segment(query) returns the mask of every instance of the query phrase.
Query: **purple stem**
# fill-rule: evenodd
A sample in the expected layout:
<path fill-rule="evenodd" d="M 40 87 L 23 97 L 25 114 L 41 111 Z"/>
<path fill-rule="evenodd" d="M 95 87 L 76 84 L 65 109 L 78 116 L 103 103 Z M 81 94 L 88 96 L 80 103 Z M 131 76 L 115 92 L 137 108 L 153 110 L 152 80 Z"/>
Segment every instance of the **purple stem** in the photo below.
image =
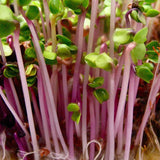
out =
<path fill-rule="evenodd" d="M 33 117 L 31 104 L 29 94 L 28 85 L 27 87 L 27 82 L 25 74 L 24 66 L 23 62 L 22 55 L 20 48 L 19 41 L 19 34 L 20 30 L 19 25 L 14 32 L 14 36 L 13 38 L 14 42 L 14 46 L 16 54 L 17 60 L 20 76 L 21 81 L 22 85 L 23 95 L 24 93 L 24 99 L 26 107 L 27 115 L 29 126 L 30 131 L 31 135 L 32 142 L 33 148 L 34 151 L 38 151 L 39 149 L 38 143 L 37 140 L 35 127 Z M 34 156 L 35 160 L 39 160 L 39 156 L 36 154 L 34 154 Z"/>
<path fill-rule="evenodd" d="M 36 119 L 38 124 L 41 135 L 43 138 L 44 132 L 42 125 L 42 120 L 38 105 L 37 101 L 36 96 L 32 87 L 29 88 L 31 94 L 32 100 L 33 105 Z"/>
<path fill-rule="evenodd" d="M 90 141 L 94 140 L 95 138 L 96 133 L 95 130 L 96 129 L 95 122 L 95 114 L 94 107 L 94 103 L 93 98 L 95 97 L 90 96 L 90 101 L 89 105 L 90 113 Z M 91 143 L 90 146 L 90 157 L 89 155 L 90 160 L 93 160 L 94 159 L 95 151 L 95 143 Z"/>
<path fill-rule="evenodd" d="M 83 39 L 84 41 L 83 34 L 83 29 L 84 23 L 86 12 L 84 12 L 79 16 L 78 27 L 77 32 L 76 34 L 78 38 L 79 36 L 78 40 L 78 44 L 77 42 L 78 46 L 77 45 L 78 49 L 78 50 L 76 62 L 74 71 L 73 80 L 72 98 L 72 102 L 75 102 L 76 101 L 77 93 L 78 86 L 79 82 L 79 76 L 80 64 L 82 55 L 83 47 Z"/>
<path fill-rule="evenodd" d="M 132 134 L 133 120 L 133 112 L 135 100 L 136 96 L 135 98 L 135 92 L 137 93 L 136 89 L 135 91 L 136 80 L 137 78 L 133 70 L 134 69 L 131 69 L 130 76 L 129 88 L 128 99 L 128 104 L 127 106 L 128 110 L 127 108 L 128 113 L 127 111 L 126 130 L 125 145 L 124 160 L 128 160 L 129 158 L 130 151 L 131 141 Z"/>
<path fill-rule="evenodd" d="M 51 85 L 50 80 L 47 69 L 42 52 L 42 51 L 39 44 L 39 40 L 33 24 L 32 21 L 28 20 L 25 15 L 24 11 L 21 8 L 21 12 L 23 16 L 27 22 L 30 29 L 32 35 L 32 39 L 36 52 L 38 61 L 40 68 L 41 71 L 43 76 L 42 77 L 44 84 L 45 88 L 45 92 L 47 100 L 47 102 L 49 105 L 48 110 L 49 108 L 49 112 L 52 116 L 52 122 L 54 123 L 57 133 L 58 136 L 63 148 L 65 153 L 68 154 L 68 149 L 65 143 L 60 127 L 56 110 L 55 102 L 53 96 L 52 88 Z"/>
<path fill-rule="evenodd" d="M 41 75 L 40 71 L 38 71 L 37 75 L 38 83 L 38 87 L 37 85 L 38 90 L 38 94 L 40 107 L 40 111 L 42 116 L 42 121 L 44 132 L 44 136 L 47 149 L 49 149 L 51 152 L 51 147 L 50 134 L 49 123 L 50 125 L 49 121 L 48 116 L 47 112 L 48 113 L 46 102 L 46 99 L 44 93 L 45 95 L 43 84 Z"/>
<path fill-rule="evenodd" d="M 109 95 L 110 97 L 108 101 L 107 102 L 108 116 L 107 127 L 108 125 L 107 130 L 107 145 L 106 149 L 105 158 L 109 160 L 114 160 L 115 152 L 115 146 L 114 131 L 115 133 L 114 128 L 114 114 L 115 98 L 115 71 L 113 67 L 111 74 L 110 72 L 109 76 L 109 80 L 110 78 L 109 85 Z"/>
<path fill-rule="evenodd" d="M 118 105 L 116 117 L 115 122 L 115 137 L 118 131 L 119 126 L 121 118 L 124 116 L 122 116 L 124 113 L 124 109 L 126 100 L 128 85 L 130 73 L 131 59 L 130 55 L 130 51 L 134 48 L 136 44 L 134 43 L 130 43 L 125 50 L 124 53 L 125 58 L 124 59 L 124 67 L 125 65 L 123 76 L 122 85 L 121 90 L 120 97 Z"/>
<path fill-rule="evenodd" d="M 87 86 L 89 74 L 89 66 L 87 65 L 85 65 L 84 81 L 83 84 L 83 90 L 82 107 L 82 146 L 84 157 L 86 157 L 85 152 L 87 144 Z M 98 0 L 92 0 L 91 9 L 91 21 L 89 35 L 87 51 L 87 55 L 88 54 L 92 52 L 93 43 L 94 39 L 93 40 L 94 36 L 95 25 L 97 14 L 98 4 Z"/>
<path fill-rule="evenodd" d="M 137 8 L 133 8 L 129 10 L 125 15 L 126 23 L 126 27 L 129 28 L 130 28 L 130 23 L 129 16 L 132 12 L 133 10 L 137 10 L 138 12 L 138 9 Z"/>

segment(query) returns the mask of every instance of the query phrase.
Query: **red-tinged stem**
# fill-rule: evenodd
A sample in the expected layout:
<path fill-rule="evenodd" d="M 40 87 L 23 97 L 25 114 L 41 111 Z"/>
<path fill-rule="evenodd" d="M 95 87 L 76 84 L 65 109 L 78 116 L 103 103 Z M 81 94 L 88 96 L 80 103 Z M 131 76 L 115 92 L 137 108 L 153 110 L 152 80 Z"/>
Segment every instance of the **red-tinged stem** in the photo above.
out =
<path fill-rule="evenodd" d="M 2 42 L 0 38 L 0 50 L 2 58 L 3 63 L 5 64 L 6 63 L 6 59 L 5 54 L 3 48 Z"/>
<path fill-rule="evenodd" d="M 46 43 L 47 39 L 47 36 L 45 26 L 43 15 L 41 9 L 39 7 L 40 16 L 42 23 L 42 28 L 45 41 Z"/>
<path fill-rule="evenodd" d="M 19 25 L 14 32 L 14 46 L 16 54 L 17 61 L 20 75 L 21 82 L 22 84 L 22 88 L 24 96 L 24 99 L 26 107 L 27 115 L 29 126 L 30 131 L 31 135 L 32 142 L 33 148 L 34 151 L 38 151 L 39 149 L 35 128 L 33 117 L 31 104 L 29 94 L 28 85 L 27 87 L 27 82 L 25 74 L 24 66 L 23 62 L 22 55 L 20 48 L 19 39 L 19 31 L 20 33 Z M 35 154 L 34 155 L 35 160 L 39 160 L 39 155 Z"/>
<path fill-rule="evenodd" d="M 93 98 L 95 97 L 90 96 L 89 111 L 90 109 L 90 131 L 91 129 L 90 134 L 90 141 L 94 140 L 96 137 L 95 138 L 96 134 L 95 129 L 96 129 L 95 122 L 95 114 L 94 107 L 94 103 Z M 91 143 L 90 146 L 90 153 L 89 158 L 90 160 L 94 159 L 95 153 L 95 143 Z"/>
<path fill-rule="evenodd" d="M 89 74 L 89 66 L 87 65 L 85 65 L 84 81 L 83 84 L 83 90 L 82 107 L 82 145 L 83 153 L 84 157 L 86 157 L 85 152 L 87 144 L 87 86 Z M 88 54 L 92 52 L 93 43 L 94 39 L 93 40 L 94 36 L 95 25 L 97 14 L 98 4 L 98 0 L 92 0 L 92 2 L 91 7 L 92 5 L 91 12 L 91 21 L 89 35 L 87 51 L 87 55 Z"/>
<path fill-rule="evenodd" d="M 52 88 L 51 85 L 50 80 L 47 69 L 42 52 L 42 51 L 39 44 L 39 40 L 33 24 L 32 21 L 28 20 L 25 15 L 24 11 L 21 8 L 21 12 L 23 16 L 27 22 L 30 29 L 32 35 L 32 39 L 36 52 L 38 61 L 40 68 L 41 71 L 43 76 L 42 77 L 44 83 L 46 96 L 47 100 L 48 105 L 49 103 L 49 108 L 48 108 L 51 112 L 53 121 L 52 122 L 54 123 L 57 133 L 58 136 L 63 148 L 65 153 L 68 154 L 68 149 L 64 140 L 60 127 L 56 110 L 55 102 L 53 96 Z"/>
<path fill-rule="evenodd" d="M 42 120 L 38 105 L 37 101 L 36 96 L 32 87 L 29 88 L 31 94 L 32 100 L 33 105 L 36 118 L 39 128 L 42 138 L 45 138 L 43 137 L 44 133 L 44 130 L 42 126 Z"/>
<path fill-rule="evenodd" d="M 4 94 L 4 93 L 1 86 L 0 89 L 0 94 L 3 100 L 7 106 L 10 111 L 13 115 L 15 119 L 26 135 L 28 141 L 29 137 L 30 137 L 28 132 L 23 123 L 17 114 L 14 110 L 13 107 L 12 107 Z"/>
<path fill-rule="evenodd" d="M 115 71 L 113 67 L 111 74 L 110 72 L 109 76 L 109 80 L 110 78 L 109 85 L 109 96 L 110 96 L 108 101 L 107 102 L 108 119 L 107 124 L 108 128 L 107 126 L 107 145 L 106 149 L 105 158 L 109 160 L 114 160 L 115 152 L 115 141 L 114 136 L 113 136 L 115 131 L 114 130 L 114 114 L 115 98 Z"/>
<path fill-rule="evenodd" d="M 38 87 L 38 94 L 40 107 L 40 111 L 42 116 L 42 122 L 44 130 L 44 134 L 45 142 L 47 149 L 51 150 L 50 151 L 52 150 L 51 147 L 50 134 L 49 123 L 50 125 L 49 118 L 47 120 L 48 114 L 47 106 L 46 101 L 46 99 L 44 93 L 45 95 L 43 84 L 41 75 L 40 71 L 38 71 L 37 76 L 38 84 L 37 89 Z"/>
<path fill-rule="evenodd" d="M 123 114 L 124 114 L 124 110 L 126 99 L 128 86 L 130 73 L 131 59 L 130 55 L 130 51 L 134 48 L 136 44 L 134 43 L 130 43 L 127 47 L 124 52 L 124 67 L 125 65 L 123 76 L 122 85 L 121 90 L 120 97 L 118 105 L 116 117 L 115 122 L 115 136 L 116 138 L 116 134 L 117 134 L 120 122 L 121 119 Z"/>
<path fill-rule="evenodd" d="M 47 38 L 48 40 L 51 36 L 50 20 L 49 19 L 50 13 L 47 0 L 43 0 L 43 4 L 45 16 L 46 22 L 47 34 Z"/>
<path fill-rule="evenodd" d="M 136 80 L 137 78 L 132 68 L 131 70 L 130 76 L 129 89 L 128 98 L 127 113 L 126 128 L 125 145 L 124 160 L 128 160 L 129 158 L 130 153 L 131 141 L 132 134 L 133 122 L 133 112 L 135 100 L 136 96 L 135 98 L 135 92 L 137 93 L 136 89 L 135 91 Z"/>
<path fill-rule="evenodd" d="M 80 64 L 82 56 L 83 46 L 83 39 L 84 41 L 83 34 L 83 29 L 85 17 L 86 13 L 84 12 L 79 16 L 78 27 L 77 32 L 76 34 L 78 38 L 77 42 L 78 42 L 77 44 L 78 50 L 76 62 L 74 71 L 73 80 L 72 98 L 72 102 L 75 102 L 76 100 L 78 87 L 79 81 L 79 76 Z"/>
<path fill-rule="evenodd" d="M 117 1 L 113 0 L 111 2 L 111 9 L 110 24 L 110 36 L 109 34 L 110 42 L 110 47 L 109 51 L 111 58 L 114 58 L 114 46 L 113 35 L 115 27 L 115 21 L 116 7 L 116 2 Z"/>

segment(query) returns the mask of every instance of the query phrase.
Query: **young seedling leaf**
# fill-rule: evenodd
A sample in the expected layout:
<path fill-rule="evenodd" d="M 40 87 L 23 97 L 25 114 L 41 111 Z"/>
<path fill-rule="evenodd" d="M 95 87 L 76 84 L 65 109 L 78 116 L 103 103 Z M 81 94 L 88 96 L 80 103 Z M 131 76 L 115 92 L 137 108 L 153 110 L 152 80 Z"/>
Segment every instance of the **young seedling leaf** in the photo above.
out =
<path fill-rule="evenodd" d="M 39 16 L 39 10 L 37 6 L 31 5 L 29 6 L 28 7 L 26 11 L 26 16 L 29 18 L 27 19 L 33 20 L 38 18 Z"/>
<path fill-rule="evenodd" d="M 146 52 L 147 55 L 149 60 L 154 63 L 158 63 L 158 54 L 156 53 L 154 52 L 156 51 L 150 50 Z"/>
<path fill-rule="evenodd" d="M 95 69 L 96 66 L 95 61 L 99 54 L 100 53 L 96 53 L 95 52 L 91 53 L 85 56 L 85 61 L 90 67 L 94 67 Z"/>
<path fill-rule="evenodd" d="M 120 44 L 126 44 L 132 41 L 133 35 L 131 32 L 132 32 L 132 29 L 130 28 L 117 28 L 114 33 L 113 38 L 114 42 Z"/>
<path fill-rule="evenodd" d="M 12 54 L 12 50 L 9 45 L 5 44 L 3 44 L 3 48 L 5 55 L 6 56 L 10 56 Z M 1 52 L 0 50 L 0 54 L 1 56 Z"/>
<path fill-rule="evenodd" d="M 58 47 L 57 51 L 57 55 L 63 59 L 67 58 L 72 56 L 69 48 L 66 44 L 58 44 L 58 46 L 56 47 Z"/>
<path fill-rule="evenodd" d="M 146 27 L 144 27 L 144 28 L 137 32 L 133 39 L 136 43 L 144 43 L 147 39 L 148 28 Z"/>
<path fill-rule="evenodd" d="M 50 0 L 49 3 L 49 8 L 52 14 L 58 14 L 59 12 L 60 4 L 60 0 Z"/>
<path fill-rule="evenodd" d="M 72 43 L 72 41 L 70 39 L 63 35 L 58 35 L 60 34 L 56 35 L 57 38 L 59 43 L 66 44 L 67 45 L 71 45 Z"/>
<path fill-rule="evenodd" d="M 137 60 L 142 60 L 144 57 L 146 52 L 146 48 L 144 44 L 145 43 L 140 43 L 138 44 L 137 44 L 135 48 L 131 51 L 131 56 L 134 63 L 137 63 L 139 61 Z"/>
<path fill-rule="evenodd" d="M 67 110 L 70 112 L 76 112 L 80 110 L 79 106 L 77 105 L 79 104 L 74 103 L 70 103 L 69 105 L 68 103 Z"/>
<path fill-rule="evenodd" d="M 81 114 L 78 110 L 78 112 L 73 112 L 72 116 L 71 117 L 72 120 L 78 124 L 79 124 L 81 116 Z"/>
<path fill-rule="evenodd" d="M 99 102 L 101 105 L 105 100 L 106 102 L 109 98 L 109 95 L 107 91 L 103 88 L 101 88 L 94 90 L 94 92 L 93 93 L 96 98 Z"/>
<path fill-rule="evenodd" d="M 138 14 L 138 18 L 139 22 L 140 22 L 145 25 L 146 23 L 145 18 L 142 12 L 139 11 Z"/>
<path fill-rule="evenodd" d="M 33 86 L 36 82 L 37 79 L 36 76 L 29 76 L 31 77 L 27 77 L 27 83 L 28 87 L 29 87 Z"/>
<path fill-rule="evenodd" d="M 0 5 L 0 38 L 6 37 L 7 36 L 13 32 L 16 28 L 17 19 L 16 18 L 13 14 L 13 13 L 10 8 L 4 5 Z"/>
<path fill-rule="evenodd" d="M 47 65 L 52 65 L 57 63 L 56 57 L 57 59 L 57 54 L 56 53 L 45 50 L 43 53 L 43 57 L 45 58 L 45 61 Z"/>
<path fill-rule="evenodd" d="M 32 47 L 28 48 L 25 50 L 25 58 L 34 58 L 32 59 L 36 58 L 36 54 L 34 48 Z"/>
<path fill-rule="evenodd" d="M 151 68 L 146 67 L 148 66 L 140 65 L 142 66 L 137 66 L 136 69 L 136 73 L 138 77 L 139 77 L 148 83 L 151 82 L 149 81 L 153 79 L 153 74 L 150 69 Z"/>
<path fill-rule="evenodd" d="M 102 86 L 104 82 L 104 78 L 102 77 L 99 77 L 95 78 L 92 82 L 88 84 L 90 87 L 94 88 Z"/>
<path fill-rule="evenodd" d="M 31 64 L 27 66 L 25 72 L 27 77 L 28 76 L 35 76 L 37 72 L 37 69 L 33 66 L 35 65 Z"/>
<path fill-rule="evenodd" d="M 160 47 L 159 43 L 157 43 L 159 42 L 154 40 L 152 41 L 146 45 L 146 48 L 149 50 L 153 50 L 153 46 L 155 48 Z"/>
<path fill-rule="evenodd" d="M 89 4 L 89 0 L 83 0 L 82 6 L 85 8 L 87 8 Z"/>
<path fill-rule="evenodd" d="M 98 55 L 96 59 L 95 60 L 96 67 L 99 68 L 103 69 L 107 71 L 110 71 L 112 68 L 113 63 L 113 59 L 107 54 L 105 53 L 101 53 L 103 54 Z"/>
<path fill-rule="evenodd" d="M 73 9 L 74 10 L 78 9 L 78 8 L 84 3 L 82 2 L 86 0 L 64 0 L 64 4 L 69 8 Z"/>
<path fill-rule="evenodd" d="M 149 17 L 154 17 L 158 15 L 159 15 L 160 12 L 157 10 L 153 9 L 149 9 L 146 13 L 146 16 Z"/>
<path fill-rule="evenodd" d="M 6 78 L 12 78 L 17 76 L 19 72 L 17 65 L 11 64 L 7 64 L 5 69 L 4 69 L 3 73 Z"/>
<path fill-rule="evenodd" d="M 32 0 L 17 0 L 17 1 L 20 6 L 24 6 L 29 4 L 31 1 Z"/>

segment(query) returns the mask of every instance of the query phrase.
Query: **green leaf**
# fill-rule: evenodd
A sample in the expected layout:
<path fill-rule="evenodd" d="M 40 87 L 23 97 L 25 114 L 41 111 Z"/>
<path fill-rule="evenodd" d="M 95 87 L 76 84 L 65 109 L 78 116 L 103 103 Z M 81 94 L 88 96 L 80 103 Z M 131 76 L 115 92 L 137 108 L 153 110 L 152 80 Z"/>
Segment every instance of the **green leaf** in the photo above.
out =
<path fill-rule="evenodd" d="M 146 3 L 153 3 L 157 1 L 158 0 L 145 0 Z"/>
<path fill-rule="evenodd" d="M 157 10 L 153 9 L 149 9 L 146 13 L 146 16 L 149 17 L 154 17 L 158 15 L 159 15 L 160 12 Z"/>
<path fill-rule="evenodd" d="M 58 46 L 56 47 L 58 47 L 57 51 L 57 55 L 63 59 L 67 58 L 72 56 L 69 48 L 66 44 L 58 44 Z"/>
<path fill-rule="evenodd" d="M 27 83 L 28 87 L 29 87 L 33 86 L 36 82 L 37 79 L 36 76 L 29 76 L 31 77 L 27 77 Z"/>
<path fill-rule="evenodd" d="M 139 31 L 137 32 L 133 39 L 136 43 L 144 43 L 147 39 L 148 28 L 146 27 L 143 28 Z"/>
<path fill-rule="evenodd" d="M 35 65 L 31 64 L 27 66 L 25 72 L 27 77 L 28 76 L 35 76 L 37 72 L 37 69 L 33 66 Z"/>
<path fill-rule="evenodd" d="M 31 0 L 17 0 L 18 5 L 21 6 L 25 6 L 30 4 Z"/>
<path fill-rule="evenodd" d="M 154 63 L 158 63 L 158 57 L 157 53 L 154 52 L 156 51 L 150 50 L 145 53 L 148 55 L 148 59 L 152 62 Z"/>
<path fill-rule="evenodd" d="M 84 8 L 87 8 L 89 4 L 89 0 L 83 0 L 83 3 L 82 4 Z"/>
<path fill-rule="evenodd" d="M 7 78 L 12 78 L 17 76 L 19 72 L 17 65 L 11 64 L 7 64 L 3 72 L 4 76 Z"/>
<path fill-rule="evenodd" d="M 29 6 L 28 7 L 26 11 L 26 16 L 29 18 L 27 19 L 33 20 L 38 18 L 39 16 L 39 10 L 37 6 L 31 5 Z"/>
<path fill-rule="evenodd" d="M 20 6 L 24 6 L 29 4 L 31 1 L 32 0 L 17 0 L 17 1 Z"/>
<path fill-rule="evenodd" d="M 136 73 L 138 77 L 139 77 L 148 83 L 151 81 L 149 80 L 152 80 L 154 75 L 153 74 L 150 69 L 151 68 L 146 67 L 148 66 L 140 65 L 142 66 L 137 66 L 136 69 Z"/>
<path fill-rule="evenodd" d="M 80 106 L 79 108 L 78 104 L 74 103 L 70 103 L 69 105 L 68 103 L 67 110 L 70 112 L 76 112 L 80 110 Z"/>
<path fill-rule="evenodd" d="M 135 64 L 136 62 L 137 64 L 138 60 L 142 60 L 144 57 L 146 52 L 146 48 L 144 44 L 145 43 L 139 43 L 139 45 L 138 43 L 134 49 L 132 49 L 131 54 L 132 59 Z"/>
<path fill-rule="evenodd" d="M 145 25 L 146 23 L 145 18 L 142 12 L 139 11 L 138 14 L 138 18 L 139 22 L 140 22 Z"/>
<path fill-rule="evenodd" d="M 99 68 L 103 69 L 107 71 L 110 71 L 112 68 L 113 63 L 113 59 L 107 54 L 105 53 L 101 53 L 103 54 L 98 55 L 96 59 L 95 60 L 96 67 Z"/>
<path fill-rule="evenodd" d="M 50 0 L 49 3 L 49 8 L 52 14 L 58 14 L 59 13 L 60 1 L 61 0 Z"/>
<path fill-rule="evenodd" d="M 94 92 L 93 93 L 96 98 L 99 102 L 101 105 L 105 100 L 106 102 L 109 98 L 109 95 L 107 91 L 103 88 L 98 89 L 94 90 Z"/>
<path fill-rule="evenodd" d="M 34 58 L 32 59 L 36 58 L 36 54 L 34 48 L 32 47 L 28 48 L 25 50 L 25 58 Z"/>
<path fill-rule="evenodd" d="M 3 44 L 3 48 L 5 56 L 10 56 L 12 54 L 12 50 L 9 45 L 5 44 Z M 1 52 L 0 50 L 0 54 L 1 56 Z"/>
<path fill-rule="evenodd" d="M 155 49 L 160 46 L 158 42 L 159 41 L 152 40 L 154 41 L 152 41 L 146 45 L 146 48 L 149 50 L 153 50 L 153 46 Z"/>
<path fill-rule="evenodd" d="M 93 88 L 100 87 L 102 84 L 103 86 L 104 80 L 104 78 L 102 77 L 98 77 L 96 78 L 90 83 L 88 85 Z"/>
<path fill-rule="evenodd" d="M 132 29 L 130 28 L 117 28 L 114 33 L 113 38 L 114 42 L 120 44 L 126 44 L 132 41 L 133 35 L 131 32 L 132 32 Z"/>
<path fill-rule="evenodd" d="M 99 54 L 100 53 L 96 53 L 95 52 L 91 53 L 85 56 L 85 61 L 90 67 L 94 67 L 95 69 L 96 66 L 95 61 Z"/>
<path fill-rule="evenodd" d="M 72 41 L 70 39 L 63 35 L 58 35 L 60 34 L 56 35 L 57 38 L 59 43 L 66 44 L 67 45 L 71 45 L 72 43 Z"/>
<path fill-rule="evenodd" d="M 73 112 L 72 116 L 71 117 L 72 120 L 78 124 L 79 124 L 81 116 L 81 114 L 78 110 L 78 112 Z"/>
<path fill-rule="evenodd" d="M 78 9 L 83 3 L 84 0 L 64 0 L 64 4 L 69 8 L 73 9 L 74 10 Z"/>
<path fill-rule="evenodd" d="M 76 45 L 69 45 L 68 47 L 71 53 L 72 54 L 76 54 L 78 49 Z"/>
<path fill-rule="evenodd" d="M 16 19 L 17 20 L 12 11 L 9 7 L 2 5 L 0 5 L 0 38 L 6 37 L 7 36 L 13 32 L 16 28 L 16 23 L 17 23 Z"/>
<path fill-rule="evenodd" d="M 47 65 L 52 65 L 57 63 L 56 57 L 57 59 L 57 54 L 56 53 L 45 50 L 43 53 L 43 57 L 45 58 L 45 61 Z"/>

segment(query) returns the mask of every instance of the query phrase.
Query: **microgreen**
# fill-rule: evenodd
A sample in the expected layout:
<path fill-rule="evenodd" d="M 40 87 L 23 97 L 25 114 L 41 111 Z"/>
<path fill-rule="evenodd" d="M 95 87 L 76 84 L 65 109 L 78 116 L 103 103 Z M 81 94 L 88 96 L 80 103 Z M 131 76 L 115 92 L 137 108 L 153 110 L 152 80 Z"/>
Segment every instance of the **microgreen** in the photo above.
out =
<path fill-rule="evenodd" d="M 102 77 L 96 77 L 92 82 L 88 84 L 90 87 L 95 88 L 102 86 L 104 82 L 104 78 Z"/>
<path fill-rule="evenodd" d="M 146 16 L 149 17 L 154 17 L 158 15 L 159 15 L 160 12 L 157 10 L 153 9 L 149 9 L 148 11 L 147 9 Z"/>
<path fill-rule="evenodd" d="M 58 0 L 50 0 L 49 3 L 49 8 L 52 14 L 55 14 L 59 13 L 60 3 L 62 1 Z"/>
<path fill-rule="evenodd" d="M 15 29 L 16 28 L 15 26 L 17 22 L 16 23 L 16 18 L 11 10 L 11 9 L 6 6 L 2 5 L 0 5 L 0 16 L 1 14 L 0 21 L 0 38 L 6 37 L 7 36 L 12 33 Z"/>
<path fill-rule="evenodd" d="M 96 67 L 103 69 L 107 71 L 110 71 L 111 70 L 113 65 L 113 61 L 111 57 L 107 54 L 105 53 L 103 53 L 99 55 L 98 56 L 95 61 Z"/>
<path fill-rule="evenodd" d="M 17 67 L 17 65 L 11 64 L 7 64 L 5 67 L 4 71 L 3 72 L 4 76 L 8 78 L 16 77 L 18 75 L 19 71 Z"/>
<path fill-rule="evenodd" d="M 29 5 L 27 8 L 26 13 L 27 18 L 31 20 L 36 19 L 38 18 L 39 14 L 39 10 L 37 6 L 33 5 Z"/>
<path fill-rule="evenodd" d="M 137 76 L 138 76 L 142 79 L 148 83 L 153 79 L 153 73 L 150 71 L 154 68 L 152 67 L 154 66 L 150 65 L 146 64 L 148 65 L 144 64 L 140 66 L 137 66 L 136 68 L 136 72 Z"/>
<path fill-rule="evenodd" d="M 99 102 L 101 104 L 105 101 L 109 99 L 109 95 L 107 91 L 103 88 L 98 88 L 100 89 L 95 89 L 93 93 L 96 98 Z"/>
<path fill-rule="evenodd" d="M 32 0 L 17 0 L 17 1 L 20 6 L 24 6 L 29 4 L 31 1 Z"/>
<path fill-rule="evenodd" d="M 70 112 L 76 112 L 80 110 L 79 106 L 77 106 L 79 105 L 75 103 L 71 103 L 67 106 L 67 110 Z"/>
<path fill-rule="evenodd" d="M 144 27 L 144 28 L 137 32 L 133 39 L 135 41 L 133 42 L 140 43 L 144 43 L 147 39 L 148 28 L 146 27 Z"/>
<path fill-rule="evenodd" d="M 122 44 L 126 44 L 132 41 L 133 37 L 132 30 L 131 28 L 117 28 L 114 33 L 113 39 L 115 43 Z"/>
<path fill-rule="evenodd" d="M 132 157 L 142 159 L 141 155 L 145 153 L 141 153 L 144 145 L 148 144 L 155 148 L 158 146 L 152 140 L 158 132 L 153 133 L 145 132 L 145 127 L 151 118 L 153 123 L 158 114 L 160 83 L 160 74 L 159 70 L 160 56 L 160 50 L 158 20 L 159 13 L 158 9 L 159 1 L 155 0 L 135 0 L 130 4 L 125 0 L 57 0 L 0 0 L 0 146 L 3 152 L 0 156 L 0 159 L 7 159 L 6 155 L 10 154 L 15 159 L 31 159 L 35 160 L 46 159 L 67 159 L 74 160 L 79 158 L 92 160 L 95 159 L 110 160 L 119 159 L 128 160 Z M 94 143 L 100 144 L 98 149 Z M 143 133 L 145 137 L 145 143 L 143 140 Z M 153 138 L 147 138 L 148 135 Z M 155 113 L 153 117 L 151 113 Z"/>
<path fill-rule="evenodd" d="M 144 57 L 146 53 L 146 48 L 144 44 L 145 43 L 140 43 L 138 44 L 137 44 L 135 48 L 131 51 L 131 56 L 134 63 L 137 63 L 139 61 L 137 60 L 142 60 Z"/>

